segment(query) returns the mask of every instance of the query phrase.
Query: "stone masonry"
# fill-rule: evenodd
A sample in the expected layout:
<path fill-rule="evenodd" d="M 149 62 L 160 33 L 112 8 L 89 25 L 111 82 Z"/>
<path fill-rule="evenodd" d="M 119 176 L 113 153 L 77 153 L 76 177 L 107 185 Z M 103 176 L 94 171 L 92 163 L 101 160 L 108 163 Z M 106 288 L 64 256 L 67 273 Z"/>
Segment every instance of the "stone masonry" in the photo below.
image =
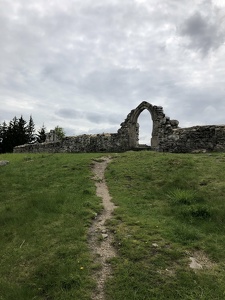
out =
<path fill-rule="evenodd" d="M 225 125 L 207 125 L 203 126 L 196 126 L 188 128 L 179 128 L 172 130 L 170 134 L 164 139 L 160 140 L 159 147 L 160 151 L 169 152 L 185 153 L 188 152 L 206 152 L 219 151 L 221 152 L 225 151 Z"/>
<path fill-rule="evenodd" d="M 116 133 L 89 135 L 84 134 L 78 136 L 66 137 L 59 141 L 55 140 L 54 134 L 53 130 L 47 135 L 48 139 L 43 143 L 29 144 L 18 146 L 14 148 L 14 153 L 33 152 L 69 153 L 88 152 L 122 152 L 137 149 L 139 145 L 139 129 L 138 118 L 144 109 L 149 111 L 153 124 L 152 133 L 149 133 L 149 138 L 151 135 L 151 149 L 156 151 L 167 152 L 178 152 L 178 153 L 206 151 L 225 151 L 225 125 L 216 125 L 196 126 L 188 128 L 179 128 L 178 126 L 179 122 L 176 120 L 172 120 L 164 114 L 162 106 L 154 106 L 144 100 L 138 107 L 130 112 Z"/>

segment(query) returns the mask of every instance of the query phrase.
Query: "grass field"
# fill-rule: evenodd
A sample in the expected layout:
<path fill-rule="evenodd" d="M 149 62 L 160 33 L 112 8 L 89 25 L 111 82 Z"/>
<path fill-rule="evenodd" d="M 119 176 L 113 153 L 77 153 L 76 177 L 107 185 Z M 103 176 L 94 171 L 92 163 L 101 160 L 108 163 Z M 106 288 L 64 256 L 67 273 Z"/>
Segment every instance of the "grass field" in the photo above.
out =
<path fill-rule="evenodd" d="M 118 258 L 113 260 L 114 278 L 108 282 L 107 287 L 108 299 L 152 299 L 158 300 L 163 299 L 208 299 L 225 299 L 225 240 L 224 236 L 225 228 L 225 154 L 200 154 L 196 155 L 190 154 L 167 154 L 150 152 L 130 153 L 120 154 L 109 167 L 107 174 L 110 191 L 115 203 L 119 207 L 116 211 L 115 218 L 109 223 L 115 234 L 115 243 L 118 250 Z M 202 268 L 198 270 L 190 268 L 191 257 L 201 264 Z"/>
<path fill-rule="evenodd" d="M 113 159 L 108 168 L 106 174 L 109 189 L 114 202 L 118 207 L 108 225 L 114 235 L 118 256 L 112 260 L 113 277 L 106 283 L 106 295 L 108 300 L 181 299 L 189 300 L 204 299 L 225 299 L 225 240 L 224 236 L 225 226 L 225 154 L 168 154 L 152 152 L 129 152 L 121 154 L 113 154 Z M 10 165 L 0 167 L 0 264 L 0 300 L 63 299 L 89 299 L 95 284 L 91 278 L 96 266 L 91 258 L 87 243 L 87 231 L 95 214 L 101 211 L 100 199 L 95 196 L 95 189 L 91 171 L 92 160 L 101 157 L 103 154 L 13 154 L 0 156 L 0 160 L 10 160 Z M 191 257 L 201 265 L 201 269 L 190 269 Z"/>
<path fill-rule="evenodd" d="M 90 294 L 95 285 L 91 279 L 91 272 L 95 265 L 91 262 L 87 244 L 87 230 L 95 213 L 101 209 L 98 199 L 95 195 L 95 190 L 90 167 L 92 159 L 101 156 L 98 154 L 94 155 L 84 154 L 79 155 L 41 154 L 27 155 L 19 154 L 1 155 L 0 160 L 5 159 L 10 161 L 9 165 L 0 168 L 0 239 L 1 243 L 0 252 L 1 266 L 0 271 L 0 300 L 11 300 L 52 299 L 90 299 Z"/>

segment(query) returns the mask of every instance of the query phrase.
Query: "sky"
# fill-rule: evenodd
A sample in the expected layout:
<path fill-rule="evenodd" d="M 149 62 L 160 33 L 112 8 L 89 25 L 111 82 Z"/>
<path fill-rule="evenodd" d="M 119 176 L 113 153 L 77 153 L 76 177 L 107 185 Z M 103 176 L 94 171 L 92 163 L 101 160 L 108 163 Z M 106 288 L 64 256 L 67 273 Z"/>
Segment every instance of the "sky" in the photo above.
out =
<path fill-rule="evenodd" d="M 15 116 L 22 117 L 28 121 L 31 114 L 37 130 L 44 124 L 47 131 L 58 126 L 63 127 L 67 135 L 117 132 L 128 113 L 143 101 L 163 107 L 164 113 L 172 119 L 178 119 L 180 127 L 211 124 L 225 124 L 225 0 L 62 0 L 0 0 L 0 124 L 4 121 L 8 122 Z M 145 111 L 139 116 L 140 132 L 140 142 L 148 142 L 151 135 L 152 121 L 149 113 Z"/>

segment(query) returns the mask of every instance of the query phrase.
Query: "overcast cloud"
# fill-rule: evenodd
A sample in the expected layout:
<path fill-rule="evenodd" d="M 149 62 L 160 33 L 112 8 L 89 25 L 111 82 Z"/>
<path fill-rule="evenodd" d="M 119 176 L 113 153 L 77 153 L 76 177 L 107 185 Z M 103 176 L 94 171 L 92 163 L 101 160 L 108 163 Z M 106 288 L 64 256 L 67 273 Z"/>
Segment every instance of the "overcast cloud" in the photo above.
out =
<path fill-rule="evenodd" d="M 89 0 L 0 0 L 0 123 L 11 120 L 15 116 L 23 115 L 27 121 L 32 114 L 37 130 L 44 123 L 48 131 L 58 125 L 65 129 L 67 135 L 75 135 L 85 133 L 115 132 L 131 110 L 144 100 L 164 107 L 164 112 L 173 119 L 178 119 L 181 127 L 206 124 L 225 124 L 225 0 L 97 0 L 93 1 Z M 148 113 L 144 112 L 140 117 L 142 139 L 149 140 L 151 121 Z"/>

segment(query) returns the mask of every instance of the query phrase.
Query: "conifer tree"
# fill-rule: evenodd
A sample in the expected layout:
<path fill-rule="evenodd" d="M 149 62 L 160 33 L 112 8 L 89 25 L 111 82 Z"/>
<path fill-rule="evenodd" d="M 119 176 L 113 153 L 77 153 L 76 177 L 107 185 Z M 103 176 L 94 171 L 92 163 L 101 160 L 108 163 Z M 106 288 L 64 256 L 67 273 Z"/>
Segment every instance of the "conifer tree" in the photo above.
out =
<path fill-rule="evenodd" d="M 1 142 L 1 152 L 13 152 L 13 148 L 16 146 L 25 144 L 29 142 L 31 137 L 34 135 L 34 124 L 32 118 L 30 118 L 30 121 L 27 127 L 27 123 L 23 118 L 22 114 L 21 116 L 18 120 L 16 116 L 9 122 L 8 127 L 5 121 L 0 127 L 0 137 L 2 141 Z"/>
<path fill-rule="evenodd" d="M 44 125 L 44 123 L 38 132 L 37 139 L 37 140 L 40 144 L 41 143 L 45 142 L 46 138 L 46 129 Z"/>
<path fill-rule="evenodd" d="M 1 147 L 0 152 L 2 153 L 6 152 L 5 150 L 4 141 L 6 137 L 7 133 L 7 125 L 5 121 L 4 121 L 0 127 L 0 136 L 1 142 L 0 149 Z"/>
<path fill-rule="evenodd" d="M 28 141 L 26 142 L 30 143 L 34 142 L 36 140 L 35 133 L 35 124 L 34 124 L 32 116 L 30 116 L 29 122 L 27 128 L 27 135 Z"/>
<path fill-rule="evenodd" d="M 4 145 L 5 152 L 12 152 L 13 150 L 14 145 L 18 143 L 17 142 L 16 135 L 15 134 L 17 130 L 18 120 L 15 116 L 13 119 L 13 120 L 10 121 L 8 125 L 6 133 L 3 141 Z"/>
<path fill-rule="evenodd" d="M 16 135 L 17 134 L 16 145 L 14 146 L 21 145 L 28 143 L 29 139 L 27 128 L 26 124 L 28 123 L 23 119 L 22 114 L 20 118 L 18 121 L 18 130 L 17 132 L 15 130 Z"/>

